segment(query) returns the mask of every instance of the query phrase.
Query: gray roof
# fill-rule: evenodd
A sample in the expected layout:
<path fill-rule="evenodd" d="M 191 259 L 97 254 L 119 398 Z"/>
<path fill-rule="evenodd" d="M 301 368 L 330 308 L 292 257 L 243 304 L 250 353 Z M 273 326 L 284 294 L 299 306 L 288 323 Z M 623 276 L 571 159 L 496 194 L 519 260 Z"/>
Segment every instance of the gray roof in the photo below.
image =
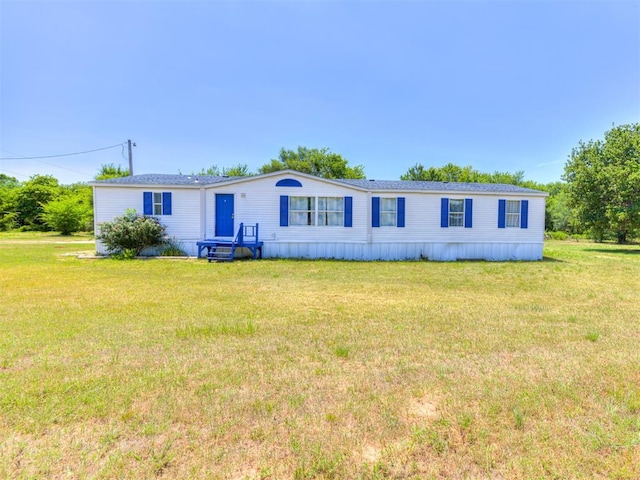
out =
<path fill-rule="evenodd" d="M 535 194 L 546 194 L 542 191 L 507 184 L 468 183 L 423 181 L 347 179 L 335 179 L 330 181 L 365 190 L 374 191 L 428 191 L 449 192 Z M 252 177 L 211 176 L 203 175 L 158 174 L 144 174 L 90 182 L 97 185 L 147 185 L 206 186 L 236 180 L 247 179 Z M 298 172 L 288 171 L 294 175 Z"/>
<path fill-rule="evenodd" d="M 98 180 L 91 183 L 98 184 L 136 185 L 210 185 L 235 179 L 240 177 L 198 175 L 162 174 L 143 174 L 138 175 L 102 180 Z"/>
<path fill-rule="evenodd" d="M 407 181 L 399 180 L 395 181 L 383 180 L 365 180 L 339 179 L 338 182 L 360 188 L 371 190 L 398 190 L 421 191 L 441 191 L 503 193 L 542 193 L 541 191 L 508 184 L 476 183 L 452 182 L 420 181 Z"/>

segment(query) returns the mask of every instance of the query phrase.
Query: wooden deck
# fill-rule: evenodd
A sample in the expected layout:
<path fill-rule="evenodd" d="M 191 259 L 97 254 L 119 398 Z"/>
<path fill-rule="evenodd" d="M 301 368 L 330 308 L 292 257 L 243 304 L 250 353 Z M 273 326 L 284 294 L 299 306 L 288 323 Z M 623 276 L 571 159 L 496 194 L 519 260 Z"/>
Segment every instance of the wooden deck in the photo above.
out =
<path fill-rule="evenodd" d="M 197 242 L 198 254 L 199 259 L 206 248 L 206 257 L 209 262 L 214 261 L 233 261 L 236 249 L 239 248 L 246 248 L 251 251 L 253 259 L 262 259 L 262 252 L 263 242 L 259 241 L 258 232 L 258 224 L 252 225 L 245 225 L 241 223 L 235 239 L 231 240 L 227 238 L 219 238 L 205 239 Z"/>

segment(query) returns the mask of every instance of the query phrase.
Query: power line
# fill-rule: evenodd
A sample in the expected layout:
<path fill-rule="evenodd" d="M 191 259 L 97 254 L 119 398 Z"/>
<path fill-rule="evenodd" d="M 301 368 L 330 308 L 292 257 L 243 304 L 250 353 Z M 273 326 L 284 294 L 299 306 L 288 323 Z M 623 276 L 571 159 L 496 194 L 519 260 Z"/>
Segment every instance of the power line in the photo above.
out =
<path fill-rule="evenodd" d="M 118 144 L 110 146 L 86 151 L 53 155 L 44 156 L 26 157 L 0 157 L 0 160 L 36 160 L 46 158 L 54 158 L 70 156 L 83 154 L 95 152 L 123 146 L 126 144 L 123 142 Z"/>
<path fill-rule="evenodd" d="M 29 178 L 29 176 L 21 173 L 15 172 L 9 170 L 3 169 L 5 168 L 0 168 L 0 171 L 8 173 L 14 175 L 20 176 L 25 178 Z"/>
<path fill-rule="evenodd" d="M 92 177 L 92 175 L 73 169 L 41 160 L 35 160 L 36 162 L 55 167 L 61 169 L 66 170 L 83 175 L 88 177 Z M 21 155 L 17 153 L 6 150 L 2 150 L 2 151 L 13 154 L 14 155 L 18 155 L 20 160 L 21 159 L 29 159 L 29 157 L 26 157 Z"/>

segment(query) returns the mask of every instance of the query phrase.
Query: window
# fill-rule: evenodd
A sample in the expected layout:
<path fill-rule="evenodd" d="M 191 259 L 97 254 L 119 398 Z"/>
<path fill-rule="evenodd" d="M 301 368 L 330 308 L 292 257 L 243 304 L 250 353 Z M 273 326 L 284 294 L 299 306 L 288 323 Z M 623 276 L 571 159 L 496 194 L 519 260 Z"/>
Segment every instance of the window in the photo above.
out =
<path fill-rule="evenodd" d="M 290 178 L 286 178 L 278 181 L 275 186 L 278 187 L 302 187 L 302 185 L 300 181 L 295 179 Z"/>
<path fill-rule="evenodd" d="M 396 226 L 397 216 L 397 203 L 396 198 L 381 198 L 380 205 L 380 226 Z"/>
<path fill-rule="evenodd" d="M 154 192 L 153 195 L 153 215 L 162 215 L 162 193 L 158 192 Z"/>
<path fill-rule="evenodd" d="M 448 227 L 464 227 L 464 199 L 449 199 L 449 212 Z"/>
<path fill-rule="evenodd" d="M 469 198 L 463 199 L 457 199 L 441 198 L 441 228 L 455 227 L 473 228 L 473 199 Z"/>
<path fill-rule="evenodd" d="M 318 197 L 318 226 L 344 226 L 344 201 L 343 197 Z"/>
<path fill-rule="evenodd" d="M 507 200 L 506 203 L 506 227 L 511 228 L 520 228 L 520 209 L 521 201 Z"/>
<path fill-rule="evenodd" d="M 280 197 L 280 227 L 295 226 L 337 226 L 352 227 L 352 221 L 353 197 L 301 197 L 282 195 Z"/>
<path fill-rule="evenodd" d="M 371 210 L 372 214 L 371 223 L 371 227 L 394 226 L 401 228 L 405 227 L 405 197 L 390 198 L 372 197 L 372 201 Z"/>
<path fill-rule="evenodd" d="M 172 215 L 172 192 L 143 192 L 143 209 L 144 215 Z"/>
<path fill-rule="evenodd" d="M 315 197 L 292 197 L 289 198 L 290 202 L 289 207 L 289 225 L 295 226 L 300 225 L 310 226 L 316 224 L 315 219 Z"/>
<path fill-rule="evenodd" d="M 512 200 L 498 199 L 498 228 L 515 228 L 528 229 L 528 214 L 529 200 Z"/>

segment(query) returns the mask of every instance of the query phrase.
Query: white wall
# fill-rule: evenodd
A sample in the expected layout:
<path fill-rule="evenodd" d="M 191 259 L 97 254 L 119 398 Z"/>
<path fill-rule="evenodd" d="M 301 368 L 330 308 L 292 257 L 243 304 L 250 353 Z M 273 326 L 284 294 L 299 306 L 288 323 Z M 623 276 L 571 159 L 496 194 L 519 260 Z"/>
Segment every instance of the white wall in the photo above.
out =
<path fill-rule="evenodd" d="M 312 179 L 300 178 L 303 187 L 276 187 L 277 180 L 291 177 L 289 175 L 253 179 L 247 182 L 210 188 L 206 195 L 206 235 L 208 239 L 215 236 L 215 193 L 234 193 L 234 231 L 237 231 L 240 222 L 247 224 L 259 223 L 260 239 L 266 242 L 291 241 L 300 242 L 319 242 L 326 241 L 357 242 L 366 241 L 367 218 L 366 213 L 366 193 Z M 280 195 L 297 196 L 333 196 L 340 197 L 353 196 L 353 227 L 323 226 L 298 226 L 280 227 Z"/>
<path fill-rule="evenodd" d="M 399 193 L 373 194 L 382 197 L 405 197 L 405 228 L 381 227 L 372 229 L 374 243 L 401 242 L 419 242 L 423 241 L 453 243 L 470 242 L 479 243 L 542 242 L 544 238 L 544 197 L 535 197 L 519 195 L 496 195 L 436 193 Z M 441 198 L 458 199 L 473 198 L 473 215 L 472 228 L 456 227 L 441 228 Z M 512 228 L 498 229 L 498 199 L 520 200 L 529 199 L 528 229 Z"/>
<path fill-rule="evenodd" d="M 194 243 L 201 238 L 200 229 L 200 191 L 196 189 L 183 189 L 175 187 L 144 188 L 140 187 L 108 187 L 94 186 L 94 220 L 96 228 L 96 234 L 99 233 L 100 224 L 107 221 L 112 221 L 115 217 L 123 215 L 127 209 L 135 209 L 139 214 L 143 214 L 143 192 L 147 191 L 156 192 L 172 192 L 172 214 L 155 216 L 167 227 L 166 234 L 170 237 L 177 237 L 183 242 Z M 97 241 L 97 253 L 106 253 L 103 246 Z"/>

